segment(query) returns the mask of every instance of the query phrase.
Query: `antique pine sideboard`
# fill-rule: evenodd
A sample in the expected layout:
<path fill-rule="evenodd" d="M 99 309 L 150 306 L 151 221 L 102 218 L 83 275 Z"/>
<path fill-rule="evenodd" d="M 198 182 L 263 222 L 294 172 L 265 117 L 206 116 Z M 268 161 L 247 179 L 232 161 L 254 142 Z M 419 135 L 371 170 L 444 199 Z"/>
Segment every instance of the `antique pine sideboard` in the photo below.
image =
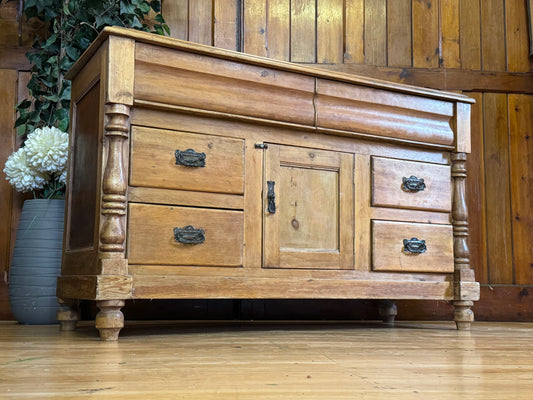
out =
<path fill-rule="evenodd" d="M 467 210 L 465 200 L 466 157 L 470 150 L 470 111 L 472 100 L 463 95 L 402 85 L 296 65 L 120 28 L 108 28 L 99 36 L 66 76 L 72 80 L 71 141 L 63 263 L 56 293 L 63 306 L 57 315 L 63 330 L 74 329 L 79 313 L 76 308 L 79 300 L 94 300 L 99 310 L 95 323 L 103 340 L 116 340 L 125 321 L 121 310 L 127 299 L 306 299 L 382 299 L 381 314 L 386 321 L 394 320 L 396 299 L 437 299 L 453 301 L 456 327 L 468 330 L 473 319 L 471 307 L 480 294 L 469 262 Z"/>

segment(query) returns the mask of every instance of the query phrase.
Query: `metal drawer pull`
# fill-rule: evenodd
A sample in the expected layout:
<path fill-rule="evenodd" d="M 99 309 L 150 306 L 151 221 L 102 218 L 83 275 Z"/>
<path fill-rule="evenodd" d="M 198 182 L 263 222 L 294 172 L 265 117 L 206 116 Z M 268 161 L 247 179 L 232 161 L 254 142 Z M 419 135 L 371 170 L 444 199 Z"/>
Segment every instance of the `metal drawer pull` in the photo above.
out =
<path fill-rule="evenodd" d="M 427 249 L 426 245 L 425 240 L 420 240 L 417 238 L 412 238 L 410 239 L 404 239 L 403 242 L 404 248 L 404 252 L 409 253 L 418 254 L 426 252 Z"/>
<path fill-rule="evenodd" d="M 267 208 L 267 212 L 273 214 L 276 212 L 275 197 L 275 188 L 274 190 L 275 182 L 273 181 L 267 181 L 268 190 L 267 193 L 267 201 L 268 203 Z"/>
<path fill-rule="evenodd" d="M 424 190 L 426 186 L 425 187 L 424 179 L 418 178 L 415 176 L 410 176 L 409 178 L 403 177 L 402 180 L 402 189 L 406 191 L 412 192 L 416 192 Z"/>
<path fill-rule="evenodd" d="M 176 165 L 182 165 L 188 167 L 204 167 L 206 159 L 206 154 L 202 152 L 202 153 L 197 152 L 192 149 L 188 149 L 184 151 L 177 150 L 175 151 Z"/>
<path fill-rule="evenodd" d="M 205 239 L 205 231 L 202 229 L 197 229 L 190 225 L 183 228 L 178 227 L 174 228 L 174 237 L 176 241 L 185 244 L 199 244 L 204 243 Z"/>

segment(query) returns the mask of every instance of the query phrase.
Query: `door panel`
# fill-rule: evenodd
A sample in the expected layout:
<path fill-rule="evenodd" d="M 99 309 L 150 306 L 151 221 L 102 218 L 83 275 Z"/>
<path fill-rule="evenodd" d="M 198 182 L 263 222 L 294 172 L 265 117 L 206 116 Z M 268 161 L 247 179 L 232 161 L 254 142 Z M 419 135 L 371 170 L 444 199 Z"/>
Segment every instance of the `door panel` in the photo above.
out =
<path fill-rule="evenodd" d="M 264 255 L 263 266 L 268 268 L 353 269 L 353 155 L 327 151 L 269 144 L 265 153 L 264 200 Z"/>

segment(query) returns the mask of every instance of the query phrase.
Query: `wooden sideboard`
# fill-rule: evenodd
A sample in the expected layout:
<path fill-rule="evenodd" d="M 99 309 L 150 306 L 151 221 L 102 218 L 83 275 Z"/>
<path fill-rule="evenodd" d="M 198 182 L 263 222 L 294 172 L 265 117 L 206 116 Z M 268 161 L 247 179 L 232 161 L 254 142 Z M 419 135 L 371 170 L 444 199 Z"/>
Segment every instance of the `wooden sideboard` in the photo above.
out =
<path fill-rule="evenodd" d="M 62 329 L 74 329 L 78 315 L 76 307 L 80 299 L 97 301 L 96 325 L 103 340 L 116 340 L 124 322 L 121 310 L 127 299 L 243 299 L 260 298 L 291 299 L 380 299 L 383 319 L 394 320 L 394 299 L 437 299 L 453 301 L 458 329 L 468 329 L 474 317 L 470 308 L 480 292 L 469 263 L 467 211 L 465 201 L 466 157 L 470 150 L 470 109 L 472 100 L 465 96 L 331 72 L 119 28 L 108 28 L 101 34 L 66 76 L 72 80 L 72 124 L 63 263 L 57 291 L 62 307 L 58 315 Z"/>

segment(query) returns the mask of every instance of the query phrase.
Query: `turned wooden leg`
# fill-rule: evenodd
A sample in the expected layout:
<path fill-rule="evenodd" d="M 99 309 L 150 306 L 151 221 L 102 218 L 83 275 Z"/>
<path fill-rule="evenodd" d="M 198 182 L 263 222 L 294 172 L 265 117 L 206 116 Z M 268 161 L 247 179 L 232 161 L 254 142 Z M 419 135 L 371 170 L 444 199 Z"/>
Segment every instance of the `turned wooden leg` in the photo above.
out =
<path fill-rule="evenodd" d="M 103 300 L 95 302 L 100 311 L 96 314 L 95 325 L 99 331 L 101 340 L 106 341 L 114 341 L 118 340 L 119 333 L 124 325 L 124 318 L 123 314 L 120 310 L 125 304 L 125 300 Z"/>
<path fill-rule="evenodd" d="M 454 320 L 456 324 L 458 330 L 470 330 L 471 324 L 474 320 L 474 314 L 471 308 L 473 305 L 473 301 L 454 301 L 453 304 L 455 308 L 454 313 Z"/>
<path fill-rule="evenodd" d="M 393 324 L 396 316 L 397 314 L 397 308 L 394 300 L 380 300 L 378 308 L 379 315 L 383 319 L 384 323 Z"/>
<path fill-rule="evenodd" d="M 60 324 L 60 331 L 75 331 L 77 323 L 80 319 L 80 312 L 78 302 L 75 300 L 68 300 L 58 299 L 60 306 L 59 310 L 57 312 L 57 319 Z"/>

